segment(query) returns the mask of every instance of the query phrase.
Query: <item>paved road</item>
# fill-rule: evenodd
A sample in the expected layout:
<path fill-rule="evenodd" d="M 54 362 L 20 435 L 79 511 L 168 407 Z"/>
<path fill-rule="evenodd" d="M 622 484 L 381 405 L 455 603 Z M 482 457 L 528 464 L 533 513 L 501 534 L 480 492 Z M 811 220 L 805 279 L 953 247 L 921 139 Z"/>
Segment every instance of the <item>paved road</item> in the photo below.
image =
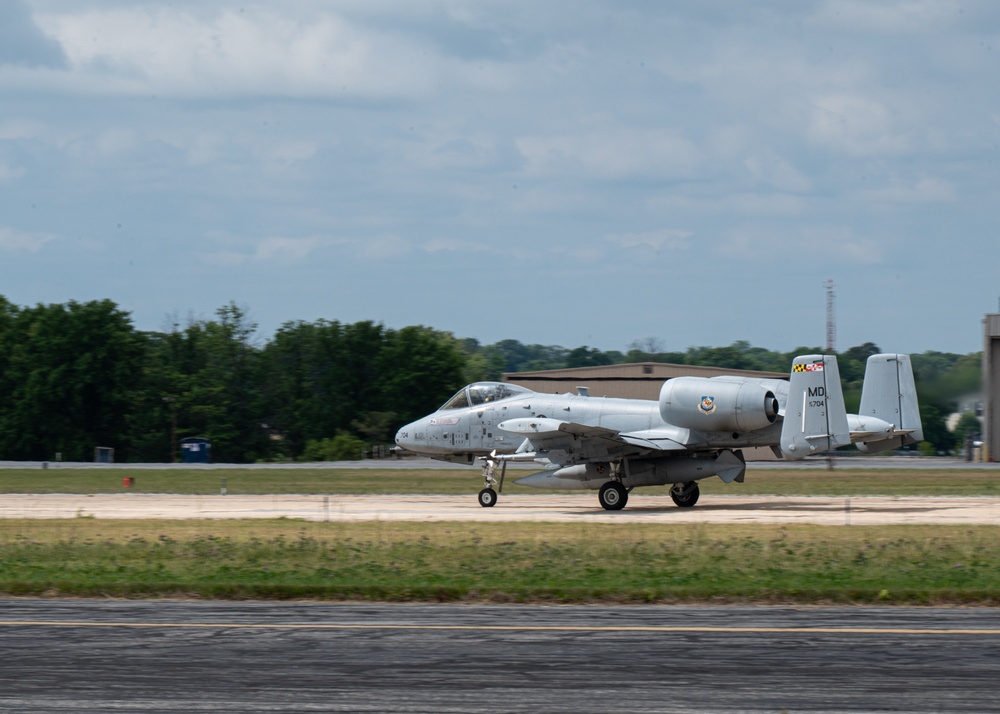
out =
<path fill-rule="evenodd" d="M 165 602 L 0 600 L 0 711 L 33 714 L 80 712 L 496 712 L 500 711 L 621 712 L 1000 712 L 1000 610 L 866 608 L 426 606 Z"/>
<path fill-rule="evenodd" d="M 338 495 L 192 496 L 124 493 L 88 495 L 44 494 L 5 494 L 0 500 L 0 518 L 70 518 L 89 515 L 98 518 L 161 518 L 165 519 L 288 518 L 335 522 L 381 521 L 415 521 L 508 522 L 512 521 L 610 523 L 808 523 L 828 525 L 879 525 L 921 523 L 944 524 L 1000 524 L 1000 498 L 972 497 L 847 497 L 703 496 L 695 508 L 678 509 L 668 496 L 633 495 L 624 511 L 610 512 L 601 509 L 594 494 L 501 496 L 497 506 L 483 510 L 474 496 L 406 495 Z"/>

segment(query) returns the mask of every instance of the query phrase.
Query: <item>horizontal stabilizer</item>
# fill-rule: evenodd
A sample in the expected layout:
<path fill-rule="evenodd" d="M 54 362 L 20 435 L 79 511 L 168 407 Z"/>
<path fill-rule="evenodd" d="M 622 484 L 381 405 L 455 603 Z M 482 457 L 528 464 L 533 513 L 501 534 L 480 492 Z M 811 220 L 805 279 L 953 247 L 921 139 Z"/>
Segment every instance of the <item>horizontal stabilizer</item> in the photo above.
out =
<path fill-rule="evenodd" d="M 806 355 L 796 357 L 793 363 L 789 386 L 789 393 L 782 428 L 780 444 L 782 453 L 787 458 L 796 459 L 851 444 L 850 434 L 836 357 L 832 355 Z"/>

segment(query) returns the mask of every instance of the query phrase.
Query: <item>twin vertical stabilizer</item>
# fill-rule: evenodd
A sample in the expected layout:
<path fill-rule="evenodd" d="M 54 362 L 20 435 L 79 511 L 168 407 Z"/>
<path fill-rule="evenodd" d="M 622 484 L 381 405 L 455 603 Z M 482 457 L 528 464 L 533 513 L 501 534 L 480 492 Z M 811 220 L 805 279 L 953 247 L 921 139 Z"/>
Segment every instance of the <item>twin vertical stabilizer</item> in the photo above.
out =
<path fill-rule="evenodd" d="M 793 364 L 780 441 L 781 451 L 786 458 L 797 459 L 851 444 L 851 439 L 836 357 L 832 355 L 807 355 L 796 357 Z"/>
<path fill-rule="evenodd" d="M 913 373 L 909 355 L 903 354 L 879 354 L 868 357 L 859 412 L 860 418 L 875 417 L 891 424 L 891 431 L 879 438 L 859 442 L 856 447 L 863 452 L 874 452 L 897 448 L 924 440 Z"/>

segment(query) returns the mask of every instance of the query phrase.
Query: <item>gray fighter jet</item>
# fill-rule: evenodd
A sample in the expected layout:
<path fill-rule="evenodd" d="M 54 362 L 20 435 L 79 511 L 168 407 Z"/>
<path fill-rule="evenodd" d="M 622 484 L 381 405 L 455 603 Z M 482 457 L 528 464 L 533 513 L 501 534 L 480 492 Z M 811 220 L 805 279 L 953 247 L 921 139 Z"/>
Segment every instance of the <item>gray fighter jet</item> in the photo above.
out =
<path fill-rule="evenodd" d="M 796 459 L 855 443 L 863 452 L 877 452 L 921 441 L 923 436 L 910 358 L 902 354 L 881 354 L 868 358 L 859 414 L 847 414 L 835 355 L 807 355 L 794 358 L 789 380 L 726 376 L 710 378 L 680 377 L 664 382 L 658 401 L 592 397 L 582 388 L 578 394 L 543 394 L 509 383 L 481 382 L 465 386 L 434 413 L 401 428 L 395 441 L 402 449 L 446 461 L 481 465 L 485 486 L 479 493 L 479 503 L 486 508 L 496 504 L 509 462 L 538 462 L 544 469 L 518 479 L 515 483 L 546 489 L 597 489 L 601 506 L 608 510 L 622 510 L 633 487 L 672 484 L 671 495 L 678 507 L 693 507 L 699 498 L 698 480 L 717 475 L 725 483 L 744 481 L 746 466 L 741 448 L 767 446 L 780 458 Z"/>

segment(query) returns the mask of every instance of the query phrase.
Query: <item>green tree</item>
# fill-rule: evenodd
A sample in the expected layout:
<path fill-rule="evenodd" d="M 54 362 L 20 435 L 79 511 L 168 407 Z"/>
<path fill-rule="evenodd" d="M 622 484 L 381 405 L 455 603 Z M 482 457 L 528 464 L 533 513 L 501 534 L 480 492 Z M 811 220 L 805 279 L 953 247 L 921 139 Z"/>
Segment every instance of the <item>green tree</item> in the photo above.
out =
<path fill-rule="evenodd" d="M 947 430 L 944 411 L 938 406 L 931 402 L 921 402 L 919 408 L 924 438 L 933 448 L 935 452 L 944 453 L 950 452 L 954 445 L 954 436 Z"/>
<path fill-rule="evenodd" d="M 596 349 L 590 348 L 586 346 L 582 346 L 575 349 L 571 350 L 567 356 L 564 364 L 566 368 L 575 368 L 579 367 L 609 365 L 613 363 L 612 359 L 606 354 Z"/>
<path fill-rule="evenodd" d="M 982 437 L 982 423 L 979 417 L 978 418 L 974 412 L 968 411 L 961 414 L 953 432 L 954 440 L 954 448 L 958 451 L 964 451 L 966 447 L 966 438 L 969 437 L 973 439 Z"/>
<path fill-rule="evenodd" d="M 314 323 L 286 323 L 264 349 L 263 358 L 269 420 L 282 437 L 287 454 L 295 458 L 302 454 L 308 442 L 320 440 L 351 429 L 353 420 L 366 425 L 366 414 L 380 412 L 379 374 L 377 363 L 384 348 L 385 332 L 383 327 L 368 321 L 345 325 L 335 322 L 321 320 Z"/>
<path fill-rule="evenodd" d="M 0 413 L 0 453 L 11 459 L 50 460 L 59 452 L 65 460 L 92 460 L 95 446 L 115 446 L 125 455 L 128 449 L 124 439 L 131 396 L 140 376 L 143 353 L 143 341 L 133 328 L 129 315 L 109 300 L 36 306 L 32 308 L 15 309 L 5 299 L 0 307 L 0 354 L 4 355 L 1 387 L 5 396 Z"/>
<path fill-rule="evenodd" d="M 310 442 L 319 443 L 336 435 L 360 436 L 372 443 L 389 441 L 397 426 L 433 410 L 467 380 L 467 351 L 476 347 L 456 340 L 451 334 L 417 326 L 394 331 L 368 321 L 345 325 L 322 321 L 315 323 L 287 323 L 263 350 L 270 419 L 290 456 L 301 457 Z"/>
<path fill-rule="evenodd" d="M 131 424 L 135 452 L 150 460 L 168 460 L 176 449 L 176 441 L 187 436 L 201 436 L 211 439 L 214 461 L 239 463 L 268 458 L 274 450 L 262 384 L 263 379 L 260 351 L 256 344 L 256 326 L 244 308 L 231 303 L 216 310 L 216 320 L 192 320 L 182 329 L 176 322 L 168 333 L 152 333 L 146 336 L 147 348 L 143 371 L 143 389 L 135 397 L 137 412 Z M 175 418 L 177 427 L 171 444 L 171 432 Z"/>
<path fill-rule="evenodd" d="M 385 347 L 377 361 L 380 410 L 396 412 L 400 424 L 411 421 L 435 409 L 464 384 L 464 355 L 458 343 L 450 333 L 436 331 L 422 326 L 414 326 L 387 332 Z"/>

